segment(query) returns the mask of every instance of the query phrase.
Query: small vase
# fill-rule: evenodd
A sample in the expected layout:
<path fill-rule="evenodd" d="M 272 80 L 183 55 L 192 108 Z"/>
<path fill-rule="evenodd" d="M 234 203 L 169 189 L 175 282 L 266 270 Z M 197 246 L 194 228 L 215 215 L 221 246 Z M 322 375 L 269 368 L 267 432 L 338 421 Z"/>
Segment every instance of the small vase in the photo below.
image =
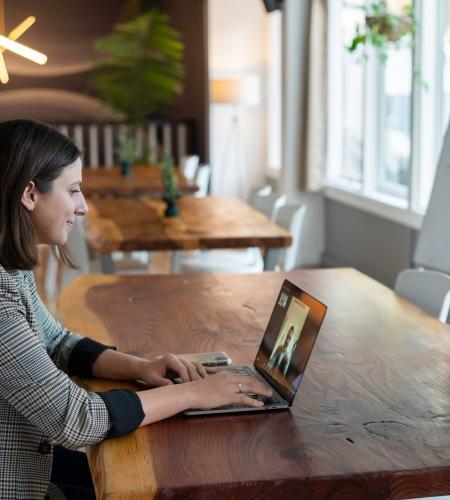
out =
<path fill-rule="evenodd" d="M 121 172 L 123 176 L 127 177 L 131 175 L 132 167 L 132 162 L 130 161 L 120 161 Z"/>
<path fill-rule="evenodd" d="M 166 207 L 164 212 L 164 216 L 169 217 L 175 217 L 179 215 L 179 209 L 176 204 L 175 200 L 169 200 L 165 198 L 164 199 L 165 204 L 166 202 Z"/>

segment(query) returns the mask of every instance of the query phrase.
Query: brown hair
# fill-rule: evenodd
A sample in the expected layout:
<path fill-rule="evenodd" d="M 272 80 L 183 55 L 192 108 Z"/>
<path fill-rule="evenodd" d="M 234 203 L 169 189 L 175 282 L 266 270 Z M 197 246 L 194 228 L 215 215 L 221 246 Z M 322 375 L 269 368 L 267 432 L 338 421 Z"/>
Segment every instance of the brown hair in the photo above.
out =
<path fill-rule="evenodd" d="M 31 269 L 38 264 L 38 255 L 36 234 L 29 214 L 20 201 L 28 183 L 32 180 L 41 193 L 50 192 L 54 181 L 65 167 L 71 164 L 80 157 L 80 151 L 72 141 L 54 129 L 42 123 L 24 119 L 18 119 L 0 123 L 0 263 L 4 268 Z M 62 245 L 52 249 L 62 262 L 72 268 L 77 267 L 66 245 Z"/>

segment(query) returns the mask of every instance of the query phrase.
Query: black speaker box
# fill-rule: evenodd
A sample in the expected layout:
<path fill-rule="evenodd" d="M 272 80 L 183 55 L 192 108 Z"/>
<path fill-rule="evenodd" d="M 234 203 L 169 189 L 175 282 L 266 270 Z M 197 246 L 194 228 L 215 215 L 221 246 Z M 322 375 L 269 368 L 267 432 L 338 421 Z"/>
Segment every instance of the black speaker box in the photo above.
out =
<path fill-rule="evenodd" d="M 271 12 L 275 10 L 280 9 L 282 8 L 283 0 L 263 0 L 264 5 L 267 11 L 267 12 Z"/>

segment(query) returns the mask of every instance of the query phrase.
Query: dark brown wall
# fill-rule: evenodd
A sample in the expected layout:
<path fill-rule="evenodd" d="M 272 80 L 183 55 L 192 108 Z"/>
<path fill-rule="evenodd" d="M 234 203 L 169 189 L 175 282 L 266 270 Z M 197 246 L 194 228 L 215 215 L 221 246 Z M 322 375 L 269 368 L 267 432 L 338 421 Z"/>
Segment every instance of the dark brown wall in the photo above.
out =
<path fill-rule="evenodd" d="M 43 68 L 10 53 L 4 53 L 10 73 L 10 82 L 6 85 L 0 85 L 0 120 L 16 117 L 16 111 L 22 117 L 26 109 L 30 117 L 52 122 L 51 105 L 37 101 L 33 103 L 33 91 L 38 96 L 39 89 L 53 89 L 69 91 L 86 96 L 93 95 L 89 85 L 89 65 L 94 59 L 93 44 L 96 39 L 109 33 L 114 23 L 119 19 L 125 5 L 126 0 L 79 0 L 72 2 L 57 0 L 5 0 L 6 30 L 11 29 L 29 15 L 35 15 L 38 21 L 23 36 L 20 41 L 48 55 L 48 62 Z M 208 128 L 207 29 L 207 0 L 160 0 L 158 5 L 170 15 L 174 27 L 180 31 L 185 45 L 186 78 L 183 93 L 168 113 L 172 118 L 192 120 L 196 129 L 194 151 L 199 153 L 203 161 L 207 161 Z M 58 96 L 53 104 L 55 108 L 53 121 L 89 121 L 78 109 L 71 109 L 68 102 L 57 102 L 57 98 L 63 100 L 65 96 Z M 5 94 L 16 90 L 28 90 L 26 107 L 18 101 L 15 109 L 14 99 L 18 99 L 17 93 Z"/>
<path fill-rule="evenodd" d="M 209 154 L 208 149 L 208 131 L 209 127 L 208 118 L 209 95 L 208 88 L 208 57 L 207 42 L 208 38 L 207 25 L 207 0 L 165 0 L 161 3 L 170 16 L 174 27 L 182 33 L 185 49 L 186 78 L 184 91 L 177 104 L 176 111 L 180 117 L 195 117 L 197 125 L 197 149 L 203 161 L 208 161 Z"/>

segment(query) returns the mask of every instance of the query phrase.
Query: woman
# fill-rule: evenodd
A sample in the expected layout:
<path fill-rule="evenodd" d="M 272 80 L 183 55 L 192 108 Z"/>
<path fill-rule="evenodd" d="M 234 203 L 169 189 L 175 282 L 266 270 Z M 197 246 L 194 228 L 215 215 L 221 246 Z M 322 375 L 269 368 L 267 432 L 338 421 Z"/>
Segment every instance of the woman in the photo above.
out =
<path fill-rule="evenodd" d="M 83 454 L 68 451 L 130 433 L 138 427 L 163 419 L 189 408 L 211 407 L 234 403 L 256 406 L 263 404 L 247 396 L 245 391 L 269 396 L 267 388 L 255 380 L 223 372 L 209 376 L 202 366 L 190 364 L 172 355 L 151 361 L 122 353 L 67 330 L 50 315 L 38 297 L 32 271 L 38 263 L 37 244 L 46 244 L 57 247 L 60 258 L 65 264 L 73 267 L 74 263 L 65 245 L 76 216 L 85 215 L 88 207 L 81 192 L 82 170 L 79 150 L 69 139 L 43 124 L 27 120 L 14 120 L 0 124 L 0 438 L 0 499 L 71 498 L 94 498 L 86 461 Z M 129 380 L 139 379 L 156 388 L 135 393 L 129 390 L 120 390 L 98 393 L 86 391 L 74 383 L 69 377 L 74 375 Z M 185 384 L 174 385 L 166 376 L 169 370 L 179 375 Z M 59 458 L 52 469 L 52 449 L 54 444 Z"/>

